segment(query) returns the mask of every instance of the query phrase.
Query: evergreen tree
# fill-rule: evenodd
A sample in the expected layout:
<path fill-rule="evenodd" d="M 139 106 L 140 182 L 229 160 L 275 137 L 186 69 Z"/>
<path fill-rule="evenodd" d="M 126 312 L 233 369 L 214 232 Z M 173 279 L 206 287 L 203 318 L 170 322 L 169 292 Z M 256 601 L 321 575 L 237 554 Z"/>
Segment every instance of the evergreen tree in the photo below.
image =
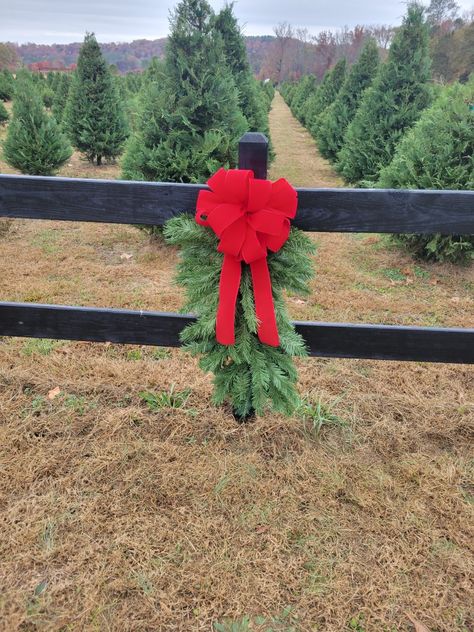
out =
<path fill-rule="evenodd" d="M 269 254 L 267 259 L 272 281 L 274 305 L 280 340 L 280 347 L 271 347 L 260 342 L 256 334 L 257 325 L 250 269 L 246 264 L 242 270 L 242 277 L 235 321 L 235 344 L 230 346 L 222 345 L 217 342 L 215 336 L 216 313 L 219 293 L 219 281 L 223 257 L 217 250 L 218 239 L 210 229 L 199 225 L 189 215 L 181 215 L 168 221 L 164 229 L 166 239 L 172 244 L 181 246 L 181 260 L 178 270 L 178 282 L 186 288 L 187 302 L 183 309 L 192 311 L 199 319 L 183 331 L 181 337 L 185 349 L 200 357 L 200 365 L 203 370 L 214 374 L 214 401 L 217 405 L 229 400 L 237 418 L 245 418 L 254 411 L 261 415 L 269 404 L 276 411 L 292 415 L 300 402 L 295 386 L 297 375 L 292 356 L 303 356 L 307 353 L 304 342 L 289 320 L 283 297 L 284 290 L 300 293 L 308 293 L 307 284 L 312 275 L 309 257 L 314 250 L 313 242 L 301 231 L 292 228 L 288 240 L 278 252 Z"/>
<path fill-rule="evenodd" d="M 239 107 L 237 89 L 225 59 L 222 38 L 215 28 L 213 11 L 206 0 L 181 0 L 171 17 L 171 32 L 168 41 L 165 63 L 166 74 L 161 85 L 151 81 L 143 97 L 139 129 L 129 143 L 123 161 L 123 177 L 129 179 L 184 182 L 203 182 L 221 166 L 232 167 L 236 166 L 238 140 L 247 129 L 247 123 Z"/>
<path fill-rule="evenodd" d="M 224 52 L 227 64 L 231 70 L 239 95 L 239 106 L 247 120 L 250 131 L 262 132 L 269 136 L 269 127 L 267 113 L 260 87 L 253 75 L 249 63 L 244 39 L 240 30 L 237 19 L 233 13 L 233 2 L 225 6 L 216 17 L 215 24 L 217 31 L 221 34 L 224 45 Z"/>
<path fill-rule="evenodd" d="M 62 122 L 63 117 L 69 94 L 71 83 L 71 76 L 63 72 L 56 81 L 56 87 L 52 107 L 52 112 L 55 118 L 58 123 Z"/>
<path fill-rule="evenodd" d="M 322 112 L 319 119 L 317 140 L 320 151 L 324 157 L 334 161 L 342 147 L 346 130 L 355 115 L 357 109 L 364 92 L 370 85 L 377 71 L 379 60 L 378 49 L 374 39 L 369 39 L 366 43 L 357 62 L 352 67 L 335 101 Z"/>
<path fill-rule="evenodd" d="M 44 109 L 41 97 L 30 80 L 23 78 L 17 80 L 13 109 L 13 115 L 4 145 L 4 156 L 8 164 L 26 174 L 39 175 L 52 175 L 70 158 L 72 151 L 67 140 L 61 132 L 54 118 L 49 115 Z"/>
<path fill-rule="evenodd" d="M 304 119 L 305 125 L 314 136 L 316 120 L 323 110 L 334 101 L 345 79 L 346 63 L 346 59 L 340 59 L 332 69 L 327 71 L 320 85 L 310 97 L 306 103 Z"/>
<path fill-rule="evenodd" d="M 5 69 L 0 72 L 0 100 L 4 101 L 8 101 L 13 98 L 14 90 L 14 79 L 12 73 Z"/>
<path fill-rule="evenodd" d="M 354 183 L 362 180 L 376 181 L 382 168 L 391 161 L 397 144 L 405 133 L 417 120 L 422 110 L 430 104 L 432 92 L 429 84 L 430 76 L 430 61 L 428 51 L 428 30 L 423 18 L 424 8 L 416 4 L 409 5 L 407 14 L 391 45 L 387 60 L 380 68 L 372 84 L 364 94 L 361 104 L 352 122 L 347 129 L 343 147 L 339 155 L 338 169 L 348 182 Z"/>
<path fill-rule="evenodd" d="M 307 101 L 316 89 L 316 77 L 313 75 L 305 75 L 299 82 L 293 92 L 291 103 L 291 110 L 295 117 L 301 122 L 303 122 Z"/>
<path fill-rule="evenodd" d="M 90 162 L 96 161 L 99 166 L 103 159 L 115 159 L 122 151 L 128 132 L 125 116 L 116 88 L 115 83 L 108 66 L 103 56 L 94 34 L 87 34 L 79 54 L 77 69 L 73 80 L 65 113 L 65 124 L 73 144 L 80 152 L 84 153 Z"/>
<path fill-rule="evenodd" d="M 398 146 L 392 162 L 382 170 L 377 186 L 384 188 L 474 190 L 474 112 L 469 109 L 469 104 L 474 102 L 474 76 L 468 85 L 455 84 L 445 89 L 431 107 L 425 110 L 416 124 L 404 137 Z M 404 245 L 417 256 L 428 260 L 457 262 L 474 259 L 474 235 L 466 236 L 436 235 L 396 235 L 396 240 Z"/>
<path fill-rule="evenodd" d="M 48 110 L 52 107 L 55 95 L 53 90 L 47 83 L 43 88 L 42 94 L 42 98 L 44 105 Z"/>
<path fill-rule="evenodd" d="M 9 115 L 7 110 L 2 101 L 0 99 L 0 125 L 1 125 L 5 124 L 8 120 L 9 119 Z"/>

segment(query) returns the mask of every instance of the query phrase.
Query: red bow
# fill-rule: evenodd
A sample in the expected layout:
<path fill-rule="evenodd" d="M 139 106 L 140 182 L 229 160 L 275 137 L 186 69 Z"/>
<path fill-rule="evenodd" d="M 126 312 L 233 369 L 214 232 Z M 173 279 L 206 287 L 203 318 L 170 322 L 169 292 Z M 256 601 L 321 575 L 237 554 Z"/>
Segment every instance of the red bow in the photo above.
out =
<path fill-rule="evenodd" d="M 219 287 L 219 301 L 216 323 L 216 337 L 218 342 L 225 345 L 235 344 L 234 324 L 236 303 L 241 279 L 241 260 L 250 265 L 254 292 L 256 314 L 258 322 L 258 336 L 261 342 L 275 347 L 279 345 L 279 340 L 273 303 L 271 281 L 266 258 L 268 249 L 275 252 L 281 248 L 289 236 L 290 226 L 289 218 L 295 217 L 297 205 L 297 193 L 284 178 L 275 182 L 255 179 L 252 170 L 220 170 L 207 181 L 210 191 L 200 191 L 197 202 L 196 222 L 202 225 L 211 227 L 220 240 L 218 251 L 224 254 Z"/>

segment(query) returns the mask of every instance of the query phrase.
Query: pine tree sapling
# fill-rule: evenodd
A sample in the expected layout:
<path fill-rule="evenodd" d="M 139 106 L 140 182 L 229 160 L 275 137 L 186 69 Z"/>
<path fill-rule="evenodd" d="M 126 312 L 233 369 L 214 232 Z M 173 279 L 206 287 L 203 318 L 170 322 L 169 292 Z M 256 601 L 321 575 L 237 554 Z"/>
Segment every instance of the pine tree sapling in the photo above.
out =
<path fill-rule="evenodd" d="M 326 158 L 334 161 L 343 145 L 345 133 L 356 112 L 364 92 L 370 85 L 376 73 L 378 67 L 379 57 L 377 45 L 373 39 L 369 39 L 366 43 L 357 62 L 352 67 L 335 101 L 321 113 L 319 122 L 317 140 L 321 154 Z"/>
<path fill-rule="evenodd" d="M 318 137 L 321 123 L 320 118 L 325 109 L 333 103 L 342 87 L 344 83 L 346 74 L 346 59 L 340 59 L 332 70 L 327 73 L 327 80 L 323 82 L 314 97 L 308 105 L 308 113 L 306 117 L 306 124 L 310 132 L 315 139 Z"/>
<path fill-rule="evenodd" d="M 9 119 L 9 115 L 7 110 L 2 101 L 0 101 L 0 125 L 4 125 Z"/>
<path fill-rule="evenodd" d="M 0 101 L 8 101 L 12 99 L 14 94 L 14 79 L 12 73 L 5 69 L 0 72 Z"/>
<path fill-rule="evenodd" d="M 291 102 L 291 110 L 295 117 L 301 122 L 303 122 L 306 109 L 306 105 L 307 101 L 314 91 L 316 87 L 316 77 L 313 75 L 305 75 L 299 82 L 293 93 L 293 96 Z"/>
<path fill-rule="evenodd" d="M 345 76 L 346 62 L 344 59 L 338 61 L 334 67 L 326 72 L 320 85 L 318 86 L 307 100 L 303 115 L 304 123 L 308 130 L 313 134 L 313 127 L 317 118 L 325 108 L 333 102 L 337 95 L 344 81 Z M 296 89 L 293 94 L 296 96 Z"/>
<path fill-rule="evenodd" d="M 430 77 L 430 63 L 428 47 L 428 30 L 424 20 L 424 9 L 420 5 L 412 4 L 390 47 L 387 60 L 380 68 L 372 84 L 364 94 L 359 108 L 345 135 L 344 144 L 339 154 L 338 169 L 348 182 L 355 183 L 363 180 L 376 182 L 382 168 L 391 162 L 397 144 L 408 129 L 415 123 L 422 111 L 430 104 L 432 93 L 429 83 Z"/>
<path fill-rule="evenodd" d="M 13 107 L 13 115 L 4 145 L 4 156 L 8 164 L 26 174 L 37 175 L 52 175 L 72 156 L 72 150 L 66 138 L 61 132 L 55 119 L 45 111 L 41 97 L 30 79 L 24 77 L 17 79 Z"/>
<path fill-rule="evenodd" d="M 71 84 L 71 76 L 65 73 L 61 74 L 58 73 L 58 77 L 55 82 L 54 94 L 52 106 L 52 112 L 55 118 L 58 123 L 62 122 Z"/>
<path fill-rule="evenodd" d="M 123 108 L 116 88 L 116 84 L 95 37 L 93 34 L 87 34 L 79 54 L 77 66 L 70 91 L 65 113 L 65 125 L 74 147 L 84 154 L 90 162 L 96 162 L 99 166 L 103 159 L 112 160 L 118 157 L 122 152 L 124 143 L 128 134 L 128 129 Z"/>
<path fill-rule="evenodd" d="M 430 108 L 424 111 L 416 124 L 404 137 L 398 146 L 391 164 L 382 170 L 377 186 L 384 188 L 470 190 L 474 190 L 474 111 L 469 110 L 469 104 L 474 102 L 474 78 L 466 85 L 455 84 L 446 88 Z M 429 260 L 459 262 L 474 260 L 474 235 L 458 236 L 436 235 L 401 235 L 394 237 L 418 257 Z"/>
<path fill-rule="evenodd" d="M 200 356 L 200 365 L 203 370 L 214 374 L 214 403 L 219 404 L 229 401 L 237 418 L 244 418 L 254 411 L 260 415 L 269 404 L 274 410 L 287 414 L 293 413 L 300 403 L 296 387 L 297 373 L 291 356 L 303 356 L 307 353 L 303 339 L 295 331 L 286 311 L 283 296 L 283 289 L 298 293 L 308 293 L 307 284 L 312 275 L 309 257 L 314 251 L 313 242 L 301 231 L 293 228 L 286 242 L 278 252 L 268 254 L 267 261 L 271 278 L 275 311 L 280 343 L 278 348 L 261 343 L 257 335 L 257 322 L 251 276 L 249 266 L 243 265 L 239 296 L 237 302 L 235 322 L 235 344 L 229 346 L 220 344 L 216 340 L 216 315 L 219 297 L 219 283 L 224 256 L 217 251 L 218 239 L 211 229 L 199 225 L 189 215 L 182 215 L 168 221 L 163 231 L 168 242 L 181 247 L 181 260 L 178 267 L 178 282 L 186 288 L 187 302 L 183 309 L 197 314 L 198 320 L 183 331 L 181 336 L 184 347 L 194 355 Z"/>

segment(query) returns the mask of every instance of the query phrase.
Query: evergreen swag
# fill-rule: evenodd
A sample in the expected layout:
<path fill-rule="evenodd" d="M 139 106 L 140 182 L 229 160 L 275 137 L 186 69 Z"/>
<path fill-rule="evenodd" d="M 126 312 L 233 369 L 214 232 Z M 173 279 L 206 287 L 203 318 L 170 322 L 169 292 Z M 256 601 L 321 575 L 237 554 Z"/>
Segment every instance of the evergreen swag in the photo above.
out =
<path fill-rule="evenodd" d="M 8 164 L 26 174 L 47 176 L 52 175 L 71 157 L 72 150 L 67 140 L 60 130 L 56 120 L 45 111 L 42 100 L 33 83 L 28 77 L 17 78 L 13 108 L 13 115 L 4 145 L 4 156 Z"/>
<path fill-rule="evenodd" d="M 84 153 L 90 162 L 96 162 L 99 166 L 104 158 L 113 160 L 121 154 L 124 143 L 128 134 L 128 129 L 123 109 L 116 88 L 115 82 L 105 59 L 95 38 L 94 34 L 86 34 L 84 41 L 79 53 L 77 69 L 72 82 L 64 116 L 65 125 L 73 144 L 80 152 Z"/>
<path fill-rule="evenodd" d="M 198 320 L 184 329 L 181 335 L 184 348 L 193 354 L 200 356 L 200 366 L 203 370 L 214 374 L 214 403 L 219 405 L 228 400 L 237 418 L 244 418 L 254 411 L 260 415 L 269 404 L 274 410 L 288 415 L 294 412 L 300 402 L 296 387 L 297 375 L 292 356 L 303 356 L 307 354 L 304 342 L 289 320 L 283 297 L 283 290 L 299 293 L 308 293 L 308 282 L 313 274 L 307 258 L 314 252 L 314 243 L 301 231 L 292 227 L 288 240 L 278 252 L 269 254 L 267 260 L 272 282 L 275 311 L 281 346 L 276 348 L 261 343 L 256 334 L 257 327 L 250 267 L 243 264 L 240 292 L 237 304 L 235 324 L 235 344 L 231 346 L 220 345 L 215 338 L 216 313 L 219 297 L 219 282 L 223 259 L 223 255 L 217 252 L 218 239 L 211 229 L 198 225 L 190 215 L 181 215 L 168 221 L 164 228 L 164 234 L 169 244 L 181 246 L 181 260 L 178 266 L 177 281 L 186 288 L 187 300 L 184 309 L 197 315 Z"/>

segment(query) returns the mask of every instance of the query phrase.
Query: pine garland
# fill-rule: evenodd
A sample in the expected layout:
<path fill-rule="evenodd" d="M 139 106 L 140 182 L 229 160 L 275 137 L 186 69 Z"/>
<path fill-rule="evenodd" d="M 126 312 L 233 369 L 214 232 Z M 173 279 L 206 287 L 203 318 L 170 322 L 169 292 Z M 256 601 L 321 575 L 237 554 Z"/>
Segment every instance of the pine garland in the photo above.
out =
<path fill-rule="evenodd" d="M 297 373 L 292 357 L 308 355 L 302 336 L 298 335 L 288 317 L 283 296 L 283 290 L 304 295 L 309 292 L 308 283 L 313 273 L 307 257 L 315 252 L 315 244 L 301 231 L 292 227 L 288 240 L 279 251 L 268 255 L 268 265 L 272 281 L 274 306 L 281 345 L 277 349 L 261 343 L 256 334 L 257 326 L 251 277 L 249 267 L 243 263 L 241 287 L 236 311 L 235 330 L 235 345 L 227 346 L 219 344 L 215 337 L 216 310 L 218 305 L 219 281 L 224 256 L 217 252 L 218 239 L 211 229 L 199 225 L 188 214 L 169 219 L 164 228 L 165 239 L 171 244 L 181 246 L 181 259 L 178 267 L 177 282 L 186 288 L 187 298 L 184 310 L 196 314 L 198 320 L 184 329 L 181 335 L 184 348 L 196 356 L 200 356 L 200 366 L 203 370 L 214 374 L 214 403 L 219 405 L 227 401 L 231 402 L 236 417 L 244 418 L 254 411 L 261 415 L 269 404 L 275 411 L 290 415 L 298 407 L 300 400 L 296 389 Z"/>

